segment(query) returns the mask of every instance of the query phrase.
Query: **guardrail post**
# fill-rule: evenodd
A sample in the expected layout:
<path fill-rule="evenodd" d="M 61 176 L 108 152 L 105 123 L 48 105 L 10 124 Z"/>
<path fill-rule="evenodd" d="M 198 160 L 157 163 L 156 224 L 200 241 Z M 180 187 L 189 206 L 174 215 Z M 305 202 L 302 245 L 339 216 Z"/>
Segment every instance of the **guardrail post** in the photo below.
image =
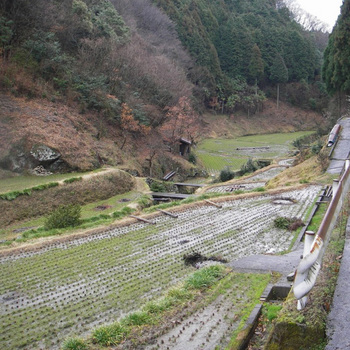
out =
<path fill-rule="evenodd" d="M 337 179 L 335 180 L 333 180 L 332 188 L 333 192 L 333 196 L 335 194 L 338 189 L 339 185 L 339 180 Z"/>
<path fill-rule="evenodd" d="M 297 268 L 294 281 L 293 290 L 295 296 L 298 301 L 298 310 L 302 309 L 305 305 L 307 299 L 304 298 L 310 291 L 316 283 L 317 276 L 321 268 L 322 258 L 330 237 L 331 233 L 334 228 L 341 209 L 343 200 L 350 189 L 350 163 L 348 159 L 344 165 L 344 171 L 341 176 L 339 181 L 337 180 L 333 182 L 333 195 L 324 217 L 317 232 L 310 248 L 304 247 L 304 255 Z"/>
<path fill-rule="evenodd" d="M 315 232 L 313 231 L 307 231 L 305 232 L 304 241 L 304 245 L 303 256 L 305 256 L 309 253 L 315 237 Z M 305 307 L 308 300 L 308 296 L 307 295 L 302 298 L 298 300 L 297 308 L 298 310 L 302 310 Z"/>

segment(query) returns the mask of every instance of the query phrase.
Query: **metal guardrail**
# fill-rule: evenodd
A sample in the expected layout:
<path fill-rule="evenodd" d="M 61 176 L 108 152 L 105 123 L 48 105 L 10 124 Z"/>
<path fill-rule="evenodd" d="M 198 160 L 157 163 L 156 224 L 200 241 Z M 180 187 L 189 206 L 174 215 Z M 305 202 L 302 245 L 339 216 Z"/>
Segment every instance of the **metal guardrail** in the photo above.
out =
<path fill-rule="evenodd" d="M 333 196 L 325 215 L 313 240 L 311 235 L 306 235 L 305 239 L 304 254 L 302 259 L 297 269 L 294 281 L 293 291 L 295 296 L 298 301 L 298 311 L 304 308 L 307 302 L 307 295 L 315 284 L 322 263 L 322 259 L 332 231 L 334 228 L 340 211 L 342 206 L 343 200 L 350 188 L 350 161 L 346 159 L 344 166 L 344 170 L 339 180 L 335 180 L 333 184 Z"/>

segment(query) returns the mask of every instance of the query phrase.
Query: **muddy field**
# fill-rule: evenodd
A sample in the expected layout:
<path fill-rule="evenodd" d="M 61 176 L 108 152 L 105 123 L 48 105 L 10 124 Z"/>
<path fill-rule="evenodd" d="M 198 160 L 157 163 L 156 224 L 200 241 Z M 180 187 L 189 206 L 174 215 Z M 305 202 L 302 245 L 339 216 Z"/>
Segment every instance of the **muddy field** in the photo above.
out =
<path fill-rule="evenodd" d="M 178 219 L 160 214 L 152 220 L 157 224 L 136 223 L 108 230 L 104 232 L 66 242 L 53 243 L 40 250 L 8 255 L 0 253 L 1 274 L 0 299 L 0 326 L 1 330 L 0 349 L 58 349 L 63 339 L 71 335 L 87 335 L 93 327 L 110 322 L 138 309 L 149 300 L 161 295 L 162 291 L 184 279 L 195 268 L 185 266 L 182 259 L 184 254 L 197 251 L 207 256 L 217 255 L 230 261 L 249 255 L 263 253 L 277 253 L 288 249 L 294 234 L 273 227 L 273 220 L 278 216 L 305 218 L 305 214 L 320 190 L 320 186 L 309 186 L 302 189 L 288 192 L 274 196 L 266 194 L 258 197 L 223 201 L 221 209 L 207 204 L 195 204 L 190 208 L 177 210 Z M 221 331 L 204 341 L 209 347 L 198 343 L 194 349 L 211 348 L 220 339 L 219 344 L 224 344 L 228 333 L 233 327 L 225 325 L 215 328 Z M 164 340 L 157 345 L 161 348 L 180 348 L 181 340 L 179 336 L 175 344 Z M 201 322 L 205 321 L 211 311 L 209 309 L 193 317 Z M 221 302 L 223 310 L 228 309 L 227 298 Z M 168 338 L 181 334 L 177 328 Z M 218 301 L 209 307 L 216 309 Z M 235 318 L 228 312 L 227 319 Z M 215 327 L 209 322 L 207 327 Z"/>

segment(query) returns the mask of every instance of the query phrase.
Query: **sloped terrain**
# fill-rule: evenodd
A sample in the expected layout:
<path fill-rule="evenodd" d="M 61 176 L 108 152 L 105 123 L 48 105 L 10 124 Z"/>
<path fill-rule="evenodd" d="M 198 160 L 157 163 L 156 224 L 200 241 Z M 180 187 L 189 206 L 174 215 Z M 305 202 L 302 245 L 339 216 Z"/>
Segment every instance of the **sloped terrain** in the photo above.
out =
<path fill-rule="evenodd" d="M 118 131 L 114 128 L 108 128 L 108 124 L 101 122 L 95 113 L 80 114 L 77 109 L 58 103 L 50 102 L 45 99 L 38 99 L 28 100 L 24 98 L 16 98 L 12 96 L 1 94 L 0 99 L 0 136 L 0 145 L 1 155 L 0 164 L 4 167 L 16 171 L 21 171 L 32 168 L 39 164 L 30 153 L 37 145 L 46 145 L 60 153 L 59 162 L 56 162 L 57 171 L 78 169 L 86 170 L 98 167 L 105 162 L 117 163 L 121 158 L 119 149 L 115 143 L 118 139 Z M 48 162 L 47 169 L 56 170 L 53 162 Z M 102 136 L 104 130 L 108 137 Z"/>
<path fill-rule="evenodd" d="M 163 291 L 184 278 L 193 268 L 185 266 L 182 260 L 183 254 L 193 251 L 198 251 L 207 256 L 218 255 L 230 260 L 253 254 L 264 253 L 276 253 L 288 249 L 293 237 L 290 232 L 273 228 L 273 219 L 279 215 L 304 219 L 307 210 L 320 190 L 320 186 L 309 186 L 301 189 L 282 193 L 269 194 L 245 199 L 225 199 L 221 200 L 222 210 L 203 202 L 176 210 L 178 219 L 156 214 L 152 219 L 156 225 L 132 222 L 85 236 L 54 240 L 36 248 L 23 249 L 4 251 L 0 253 L 2 283 L 0 288 L 1 304 L 1 328 L 5 330 L 0 341 L 1 347 L 10 349 L 47 347 L 53 349 L 57 349 L 61 340 L 70 334 L 86 334 L 96 325 L 110 322 L 131 311 L 137 310 L 148 300 L 159 296 Z M 273 200 L 280 197 L 292 199 L 288 205 Z"/>

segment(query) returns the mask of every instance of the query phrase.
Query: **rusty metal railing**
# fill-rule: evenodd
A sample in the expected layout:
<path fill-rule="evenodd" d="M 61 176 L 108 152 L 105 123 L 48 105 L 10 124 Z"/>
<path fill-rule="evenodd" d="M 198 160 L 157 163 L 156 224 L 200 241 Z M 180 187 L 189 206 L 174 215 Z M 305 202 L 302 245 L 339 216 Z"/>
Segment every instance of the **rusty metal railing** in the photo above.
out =
<path fill-rule="evenodd" d="M 334 181 L 333 186 L 333 196 L 315 237 L 310 246 L 310 239 L 308 238 L 305 245 L 303 258 L 299 264 L 296 273 L 294 281 L 293 290 L 295 296 L 298 301 L 298 311 L 304 308 L 307 302 L 307 295 L 315 284 L 322 262 L 324 252 L 329 240 L 331 232 L 334 228 L 342 206 L 343 201 L 350 187 L 350 161 L 346 159 L 344 166 L 344 171 L 339 180 Z"/>

